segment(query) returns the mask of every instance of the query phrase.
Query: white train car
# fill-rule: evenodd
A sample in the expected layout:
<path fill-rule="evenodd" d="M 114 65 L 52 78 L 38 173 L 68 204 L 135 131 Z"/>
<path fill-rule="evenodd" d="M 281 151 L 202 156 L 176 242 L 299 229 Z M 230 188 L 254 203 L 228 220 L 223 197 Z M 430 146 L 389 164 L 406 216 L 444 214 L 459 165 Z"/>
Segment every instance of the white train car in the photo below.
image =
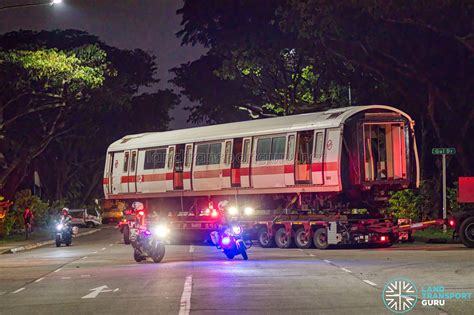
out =
<path fill-rule="evenodd" d="M 126 136 L 110 145 L 108 149 L 104 173 L 103 186 L 106 199 L 150 201 L 169 198 L 181 199 L 180 205 L 193 203 L 196 198 L 244 198 L 252 196 L 302 196 L 299 207 L 330 207 L 337 200 L 352 206 L 368 205 L 387 196 L 387 191 L 417 186 L 419 179 L 419 166 L 414 133 L 414 122 L 407 114 L 395 108 L 383 105 L 369 105 L 333 109 L 320 112 L 161 132 L 146 133 Z"/>

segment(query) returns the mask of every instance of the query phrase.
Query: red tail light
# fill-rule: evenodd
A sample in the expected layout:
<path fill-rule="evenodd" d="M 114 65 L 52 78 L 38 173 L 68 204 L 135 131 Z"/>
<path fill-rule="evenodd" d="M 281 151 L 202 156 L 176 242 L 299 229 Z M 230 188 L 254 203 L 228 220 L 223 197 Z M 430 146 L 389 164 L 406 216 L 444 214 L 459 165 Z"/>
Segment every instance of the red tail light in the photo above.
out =
<path fill-rule="evenodd" d="M 143 216 L 144 215 L 144 211 L 139 211 L 138 214 L 139 216 Z"/>
<path fill-rule="evenodd" d="M 448 223 L 450 227 L 455 227 L 456 223 L 456 222 L 454 219 L 450 219 L 449 218 Z"/>
<path fill-rule="evenodd" d="M 381 242 L 386 242 L 387 241 L 387 237 L 385 236 L 381 236 L 380 239 Z"/>

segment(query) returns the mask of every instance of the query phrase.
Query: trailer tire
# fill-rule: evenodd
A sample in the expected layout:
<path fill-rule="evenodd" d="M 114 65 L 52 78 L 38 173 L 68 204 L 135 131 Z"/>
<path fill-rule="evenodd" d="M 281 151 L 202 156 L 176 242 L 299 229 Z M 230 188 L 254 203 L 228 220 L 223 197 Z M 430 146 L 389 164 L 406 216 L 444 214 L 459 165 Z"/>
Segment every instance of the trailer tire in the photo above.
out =
<path fill-rule="evenodd" d="M 309 249 L 311 246 L 313 242 L 311 237 L 305 239 L 305 230 L 304 228 L 300 228 L 296 231 L 294 239 L 295 243 L 296 246 L 301 249 Z"/>
<path fill-rule="evenodd" d="M 288 235 L 285 228 L 283 227 L 279 229 L 278 229 L 275 234 L 275 242 L 278 248 L 284 249 L 289 248 L 292 246 L 293 240 L 291 236 L 292 235 Z"/>
<path fill-rule="evenodd" d="M 274 237 L 269 235 L 267 228 L 261 228 L 258 232 L 258 241 L 261 247 L 264 248 L 269 248 L 274 247 L 275 243 L 274 241 Z"/>
<path fill-rule="evenodd" d="M 466 247 L 470 248 L 474 248 L 474 216 L 473 216 L 466 218 L 462 223 L 459 230 L 459 236 L 461 241 Z"/>
<path fill-rule="evenodd" d="M 326 249 L 329 247 L 327 235 L 327 229 L 325 228 L 320 228 L 316 230 L 313 237 L 314 245 L 317 247 L 315 248 L 322 249 L 320 250 Z"/>

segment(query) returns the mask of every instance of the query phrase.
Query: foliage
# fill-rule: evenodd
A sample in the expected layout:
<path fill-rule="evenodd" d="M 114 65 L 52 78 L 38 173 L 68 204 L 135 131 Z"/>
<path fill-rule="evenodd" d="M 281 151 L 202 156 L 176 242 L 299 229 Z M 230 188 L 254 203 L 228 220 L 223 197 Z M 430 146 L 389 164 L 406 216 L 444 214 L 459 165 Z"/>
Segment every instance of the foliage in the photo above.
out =
<path fill-rule="evenodd" d="M 4 192 L 13 196 L 18 187 L 31 187 L 31 174 L 37 170 L 41 180 L 41 193 L 44 199 L 67 201 L 68 206 L 82 206 L 101 196 L 103 168 L 107 146 L 126 134 L 166 130 L 171 119 L 167 112 L 180 101 L 172 90 L 158 90 L 154 85 L 159 81 L 155 76 L 157 67 L 155 57 L 140 49 L 124 50 L 109 46 L 94 36 L 78 30 L 34 31 L 11 32 L 0 36 L 0 49 L 3 53 L 28 51 L 32 57 L 44 54 L 49 56 L 43 64 L 33 57 L 35 67 L 28 66 L 28 71 L 23 68 L 24 63 L 17 64 L 13 73 L 10 63 L 8 70 L 5 64 L 0 64 L 0 79 L 5 76 L 4 82 L 24 82 L 26 92 L 42 93 L 43 101 L 51 101 L 44 95 L 59 91 L 54 84 L 64 77 L 71 79 L 65 85 L 64 93 L 59 93 L 53 100 L 61 101 L 56 108 L 31 113 L 18 120 L 8 128 L 3 146 L 12 149 L 6 153 L 6 164 L 12 167 Z M 4 113 L 4 117 L 13 115 L 15 111 L 26 112 L 34 105 L 21 98 Z M 14 84 L 13 93 L 0 87 L 0 106 L 3 99 L 21 95 Z M 40 137 L 50 130 L 42 130 L 54 124 L 54 134 L 44 139 Z M 45 144 L 35 152 L 26 149 L 39 142 Z M 28 74 L 34 74 L 39 81 L 29 80 Z M 22 74 L 17 79 L 15 73 Z M 146 87 L 146 93 L 141 92 Z"/>
<path fill-rule="evenodd" d="M 415 220 L 420 218 L 420 197 L 414 190 L 410 189 L 406 189 L 404 190 L 398 191 L 392 194 L 389 200 L 389 204 L 388 211 L 391 215 L 397 218 L 403 218 Z"/>
<path fill-rule="evenodd" d="M 38 196 L 32 195 L 31 190 L 21 190 L 16 193 L 15 197 L 14 208 L 17 215 L 21 218 L 26 207 L 28 207 L 32 210 L 34 217 L 34 222 L 33 220 L 35 226 L 43 227 L 47 226 L 50 222 L 51 218 L 51 211 L 48 203 L 41 200 Z M 25 224 L 21 221 L 21 225 Z"/>

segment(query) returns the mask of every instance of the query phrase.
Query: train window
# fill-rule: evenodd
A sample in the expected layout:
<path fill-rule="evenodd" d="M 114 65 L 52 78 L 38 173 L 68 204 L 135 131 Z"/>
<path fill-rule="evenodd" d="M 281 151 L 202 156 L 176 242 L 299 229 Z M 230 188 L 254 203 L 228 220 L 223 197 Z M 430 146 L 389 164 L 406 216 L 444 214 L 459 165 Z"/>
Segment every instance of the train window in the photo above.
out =
<path fill-rule="evenodd" d="M 250 154 L 250 139 L 246 139 L 244 142 L 243 151 L 243 156 L 242 163 L 248 163 Z"/>
<path fill-rule="evenodd" d="M 135 172 L 136 167 L 136 163 L 137 153 L 136 151 L 133 151 L 132 154 L 130 170 L 131 172 Z"/>
<path fill-rule="evenodd" d="M 222 144 L 220 143 L 213 143 L 215 144 L 210 144 L 209 149 L 208 165 L 218 164 L 220 163 L 221 151 Z"/>
<path fill-rule="evenodd" d="M 154 149 L 152 150 L 147 150 L 145 153 L 144 170 L 155 169 L 161 169 L 165 167 L 166 155 L 166 149 Z"/>
<path fill-rule="evenodd" d="M 322 158 L 324 145 L 323 133 L 321 132 L 317 132 L 316 134 L 315 147 L 314 154 L 314 158 L 319 160 Z"/>
<path fill-rule="evenodd" d="M 189 145 L 187 146 L 186 147 L 186 152 L 185 163 L 185 167 L 190 167 L 192 159 L 192 147 L 193 146 Z"/>
<path fill-rule="evenodd" d="M 270 160 L 271 154 L 271 145 L 272 147 L 271 141 L 272 143 L 271 138 L 260 138 L 262 139 L 258 139 L 257 145 L 256 160 L 259 161 L 263 161 Z"/>
<path fill-rule="evenodd" d="M 295 137 L 294 135 L 290 135 L 288 138 L 287 151 L 287 160 L 289 161 L 293 160 L 295 151 Z"/>
<path fill-rule="evenodd" d="M 125 152 L 124 159 L 123 171 L 124 173 L 128 172 L 129 155 L 129 152 Z"/>
<path fill-rule="evenodd" d="M 285 147 L 286 140 L 285 137 L 274 137 L 276 138 L 272 138 L 272 152 L 271 159 L 274 160 L 279 160 L 284 159 Z"/>
<path fill-rule="evenodd" d="M 172 169 L 173 165 L 174 155 L 174 147 L 170 147 L 169 150 L 168 156 L 168 160 L 167 165 L 168 169 Z"/>
<path fill-rule="evenodd" d="M 224 162 L 226 165 L 230 164 L 231 158 L 231 145 L 232 145 L 231 141 L 227 141 L 225 144 L 225 157 Z"/>
<path fill-rule="evenodd" d="M 208 163 L 208 156 L 209 144 L 201 144 L 197 146 L 196 155 L 196 165 L 207 165 Z"/>

